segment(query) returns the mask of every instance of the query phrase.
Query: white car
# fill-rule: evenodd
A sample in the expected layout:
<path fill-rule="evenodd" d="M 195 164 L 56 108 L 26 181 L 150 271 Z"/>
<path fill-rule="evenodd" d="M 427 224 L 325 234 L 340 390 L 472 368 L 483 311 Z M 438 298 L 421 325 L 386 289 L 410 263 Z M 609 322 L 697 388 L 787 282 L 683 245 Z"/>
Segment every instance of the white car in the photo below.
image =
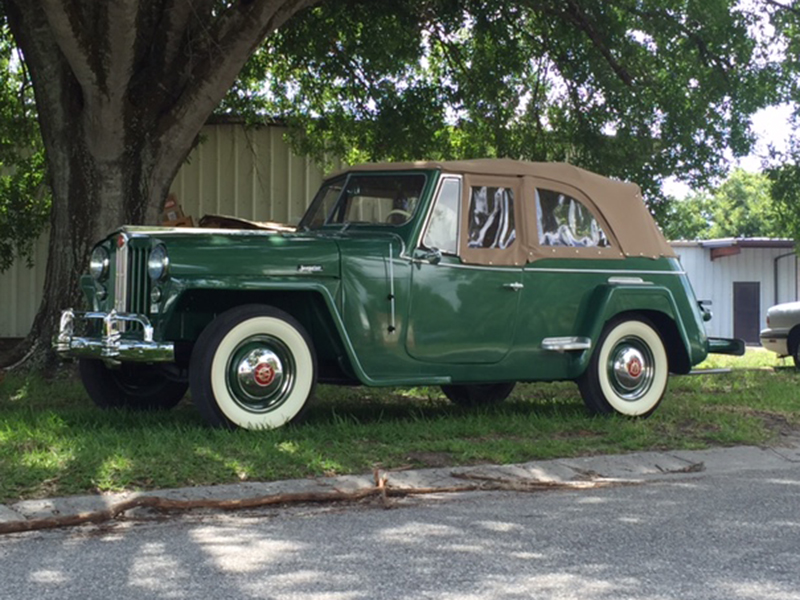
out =
<path fill-rule="evenodd" d="M 796 367 L 800 369 L 800 302 L 791 302 L 775 305 L 768 309 L 766 319 L 767 327 L 760 332 L 760 340 L 763 347 L 778 354 L 779 357 L 792 356 Z"/>

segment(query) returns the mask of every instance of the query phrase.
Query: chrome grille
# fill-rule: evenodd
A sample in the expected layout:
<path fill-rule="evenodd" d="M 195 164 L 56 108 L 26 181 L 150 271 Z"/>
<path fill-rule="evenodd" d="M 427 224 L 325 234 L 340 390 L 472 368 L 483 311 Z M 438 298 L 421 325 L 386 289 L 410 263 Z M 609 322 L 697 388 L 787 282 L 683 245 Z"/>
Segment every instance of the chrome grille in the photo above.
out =
<path fill-rule="evenodd" d="M 139 246 L 125 234 L 120 234 L 116 250 L 114 282 L 114 308 L 119 313 L 135 313 L 145 315 L 149 313 L 149 306 L 151 282 L 147 272 L 148 248 Z"/>
<path fill-rule="evenodd" d="M 149 311 L 150 289 L 150 279 L 147 272 L 148 249 L 144 248 L 138 248 L 130 244 L 129 249 L 128 265 L 130 270 L 128 280 L 128 312 L 146 315 Z"/>
<path fill-rule="evenodd" d="M 129 239 L 125 234 L 121 233 L 118 238 L 115 256 L 114 297 L 114 309 L 119 313 L 127 312 L 128 270 L 128 255 Z"/>

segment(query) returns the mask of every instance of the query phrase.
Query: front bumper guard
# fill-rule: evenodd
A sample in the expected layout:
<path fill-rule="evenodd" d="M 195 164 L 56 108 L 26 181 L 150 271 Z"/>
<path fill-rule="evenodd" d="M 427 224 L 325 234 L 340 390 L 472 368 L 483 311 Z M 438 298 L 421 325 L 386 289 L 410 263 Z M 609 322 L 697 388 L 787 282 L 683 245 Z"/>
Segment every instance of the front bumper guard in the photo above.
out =
<path fill-rule="evenodd" d="M 153 340 L 153 327 L 147 317 L 133 313 L 119 313 L 113 310 L 109 312 L 84 312 L 67 309 L 61 313 L 59 332 L 53 344 L 56 351 L 60 356 L 67 358 L 79 357 L 100 359 L 117 362 L 129 361 L 138 362 L 174 362 L 174 344 L 170 342 L 157 342 Z M 101 337 L 81 337 L 74 334 L 76 320 L 99 320 L 103 322 Z M 141 338 L 123 337 L 124 323 L 139 323 L 142 327 Z"/>

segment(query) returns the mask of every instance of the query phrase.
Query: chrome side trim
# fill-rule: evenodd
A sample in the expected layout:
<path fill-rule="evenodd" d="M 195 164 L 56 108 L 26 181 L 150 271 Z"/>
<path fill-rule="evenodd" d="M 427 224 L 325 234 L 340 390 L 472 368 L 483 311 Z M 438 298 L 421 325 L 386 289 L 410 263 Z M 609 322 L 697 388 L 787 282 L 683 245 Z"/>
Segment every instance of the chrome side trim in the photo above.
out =
<path fill-rule="evenodd" d="M 653 282 L 649 281 L 646 281 L 639 277 L 612 276 L 608 280 L 608 284 L 625 285 L 653 285 Z"/>
<path fill-rule="evenodd" d="M 520 266 L 517 267 L 509 266 L 473 265 L 469 264 L 460 264 L 440 262 L 431 266 L 442 267 L 470 270 L 487 270 L 497 272 L 521 273 L 524 269 Z M 399 257 L 413 264 L 432 264 L 421 258 L 415 258 L 404 255 Z"/>
<path fill-rule="evenodd" d="M 393 245 L 391 242 L 389 245 L 388 266 L 390 314 L 390 323 L 388 329 L 389 333 L 392 333 L 396 331 L 396 298 L 395 289 L 394 268 Z"/>
<path fill-rule="evenodd" d="M 606 274 L 612 275 L 616 273 L 624 273 L 630 275 L 668 275 L 672 276 L 679 275 L 686 275 L 686 271 L 671 271 L 649 270 L 615 269 L 588 269 L 552 268 L 524 267 L 524 272 L 571 273 L 583 273 Z"/>
<path fill-rule="evenodd" d="M 615 279 L 614 275 L 622 273 L 629 275 L 641 280 L 641 284 L 652 285 L 653 283 L 634 277 L 638 275 L 660 275 L 675 276 L 686 275 L 686 271 L 644 271 L 621 269 L 573 269 L 524 267 L 520 266 L 515 267 L 506 265 L 502 266 L 462 264 L 450 263 L 441 262 L 434 266 L 460 269 L 483 270 L 514 272 L 534 273 L 538 272 L 545 273 L 558 273 L 581 274 L 587 273 L 594 274 L 605 274 L 610 275 Z M 399 257 L 412 263 L 428 263 L 420 258 L 411 257 L 402 253 Z M 609 281 L 609 283 L 634 283 L 629 281 Z M 624 276 L 618 276 L 623 279 L 628 279 Z"/>
<path fill-rule="evenodd" d="M 566 336 L 562 337 L 555 337 L 545 338 L 541 341 L 543 350 L 560 352 L 581 350 L 587 350 L 591 348 L 591 339 L 587 337 L 571 336 Z"/>
<path fill-rule="evenodd" d="M 154 332 L 151 323 L 145 316 L 132 313 L 119 313 L 113 310 L 108 313 L 100 312 L 79 312 L 69 309 L 62 311 L 59 332 L 53 345 L 57 353 L 63 357 L 81 357 L 101 359 L 114 362 L 124 361 L 147 362 L 174 362 L 174 344 L 170 342 L 155 342 L 153 338 Z M 82 337 L 74 335 L 74 327 L 76 320 L 100 320 L 104 323 L 102 337 Z M 143 328 L 142 339 L 122 338 L 122 325 L 127 322 L 139 323 Z"/>

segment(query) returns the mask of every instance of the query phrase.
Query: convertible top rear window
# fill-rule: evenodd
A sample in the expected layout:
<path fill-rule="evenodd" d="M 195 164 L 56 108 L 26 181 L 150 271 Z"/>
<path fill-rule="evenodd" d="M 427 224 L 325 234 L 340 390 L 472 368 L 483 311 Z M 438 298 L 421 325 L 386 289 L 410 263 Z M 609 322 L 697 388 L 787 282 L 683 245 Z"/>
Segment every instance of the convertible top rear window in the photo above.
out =
<path fill-rule="evenodd" d="M 608 247 L 609 243 L 605 233 L 593 215 L 582 203 L 566 194 L 546 189 L 536 189 L 536 207 L 539 245 L 546 246 L 591 247 Z"/>

